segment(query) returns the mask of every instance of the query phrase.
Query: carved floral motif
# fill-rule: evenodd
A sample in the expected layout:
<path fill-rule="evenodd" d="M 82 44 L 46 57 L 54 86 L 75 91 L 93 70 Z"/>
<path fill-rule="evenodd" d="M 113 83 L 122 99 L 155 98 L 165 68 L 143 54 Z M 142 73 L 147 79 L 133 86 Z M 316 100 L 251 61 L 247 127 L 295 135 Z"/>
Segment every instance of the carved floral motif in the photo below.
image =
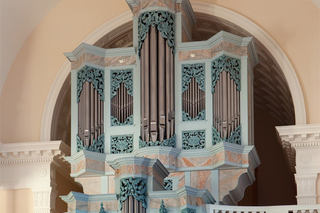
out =
<path fill-rule="evenodd" d="M 94 139 L 92 144 L 88 146 L 89 145 L 84 145 L 84 144 L 79 135 L 77 135 L 77 152 L 81 151 L 82 150 L 86 150 L 94 152 L 103 153 L 104 153 L 104 134 L 102 134 L 97 138 L 99 139 Z"/>
<path fill-rule="evenodd" d="M 112 154 L 125 153 L 131 153 L 133 150 L 133 135 L 121 135 L 119 136 L 112 136 L 111 139 L 111 152 Z"/>
<path fill-rule="evenodd" d="M 201 131 L 186 131 L 182 132 L 182 147 L 184 150 L 193 149 L 201 149 L 205 148 L 205 131 L 203 130 L 199 130 Z"/>
<path fill-rule="evenodd" d="M 147 199 L 146 201 L 147 195 L 147 179 L 143 178 L 135 178 L 129 177 L 131 178 L 124 178 L 120 180 L 120 210 L 122 210 L 122 203 L 130 196 L 132 196 L 137 200 L 141 202 L 143 207 L 146 208 L 147 208 Z"/>

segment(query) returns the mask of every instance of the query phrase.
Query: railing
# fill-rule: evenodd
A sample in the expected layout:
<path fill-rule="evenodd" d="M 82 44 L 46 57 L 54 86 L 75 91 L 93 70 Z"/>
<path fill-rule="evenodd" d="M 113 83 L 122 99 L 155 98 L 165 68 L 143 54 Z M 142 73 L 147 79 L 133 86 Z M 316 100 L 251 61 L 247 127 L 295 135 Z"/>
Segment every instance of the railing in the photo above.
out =
<path fill-rule="evenodd" d="M 297 205 L 277 206 L 237 206 L 217 205 L 207 205 L 207 212 L 210 213 L 320 213 L 320 205 Z"/>

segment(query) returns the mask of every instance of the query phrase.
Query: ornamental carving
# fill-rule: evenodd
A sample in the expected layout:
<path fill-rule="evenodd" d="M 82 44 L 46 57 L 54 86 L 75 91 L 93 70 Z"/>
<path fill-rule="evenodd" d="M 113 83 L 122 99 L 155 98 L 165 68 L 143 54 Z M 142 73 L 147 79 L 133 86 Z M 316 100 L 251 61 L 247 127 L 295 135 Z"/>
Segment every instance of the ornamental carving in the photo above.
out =
<path fill-rule="evenodd" d="M 111 98 L 112 98 L 117 95 L 117 91 L 119 88 L 121 83 L 124 83 L 125 88 L 127 89 L 127 93 L 132 96 L 133 96 L 133 78 L 132 69 L 126 69 L 122 70 L 111 70 Z"/>
<path fill-rule="evenodd" d="M 211 90 L 213 94 L 215 91 L 215 86 L 220 77 L 220 73 L 224 71 L 229 72 L 230 76 L 230 78 L 234 80 L 234 81 L 237 86 L 236 90 L 240 91 L 241 89 L 240 79 L 241 63 L 239 59 L 234 58 L 224 55 L 222 55 L 222 56 L 216 59 L 212 62 L 212 74 L 211 72 L 212 80 L 212 86 Z"/>
<path fill-rule="evenodd" d="M 194 209 L 188 208 L 184 208 L 186 209 L 181 210 L 181 213 L 196 213 L 196 210 Z"/>
<path fill-rule="evenodd" d="M 139 141 L 139 148 L 142 148 L 150 146 L 162 146 L 173 147 L 173 149 L 176 145 L 176 138 L 174 134 L 172 137 L 168 139 L 164 139 L 162 142 L 158 141 L 152 142 L 154 141 L 148 141 L 150 142 L 144 141 L 142 140 L 140 136 Z"/>
<path fill-rule="evenodd" d="M 239 125 L 233 132 L 232 130 L 229 138 L 221 138 L 220 134 L 221 133 L 217 131 L 216 128 L 212 127 L 212 145 L 214 145 L 218 143 L 223 141 L 235 144 L 237 144 L 241 145 L 241 125 Z"/>
<path fill-rule="evenodd" d="M 149 11 L 151 12 L 146 12 L 141 14 L 138 21 L 138 42 L 139 58 L 140 56 L 140 52 L 144 41 L 147 36 L 150 27 L 157 27 L 158 31 L 160 31 L 162 37 L 167 40 L 168 45 L 172 48 L 172 51 L 174 55 L 174 50 L 175 30 L 174 32 L 175 26 L 174 22 L 175 24 L 174 14 L 170 13 L 166 11 Z"/>
<path fill-rule="evenodd" d="M 147 208 L 147 199 L 146 201 L 147 195 L 147 179 L 143 178 L 138 178 L 140 177 L 135 178 L 129 177 L 131 178 L 124 178 L 120 180 L 120 210 L 122 210 L 122 204 L 129 196 L 133 196 L 136 200 L 141 202 L 143 207 L 146 208 Z"/>
<path fill-rule="evenodd" d="M 111 116 L 111 126 L 117 126 L 132 125 L 133 123 L 133 115 L 130 115 L 130 116 L 126 118 L 125 122 L 121 123 L 116 117 Z"/>
<path fill-rule="evenodd" d="M 205 148 L 205 132 L 204 130 L 200 131 L 202 130 L 198 131 L 186 131 L 182 132 L 182 147 L 184 150 L 195 149 L 201 149 Z"/>
<path fill-rule="evenodd" d="M 99 213 L 107 213 L 105 210 L 103 206 L 103 205 L 102 201 L 100 205 L 100 209 Z"/>
<path fill-rule="evenodd" d="M 77 72 L 77 102 L 78 104 L 80 100 L 80 96 L 83 89 L 83 84 L 87 81 L 91 83 L 92 83 L 94 89 L 96 89 L 100 95 L 100 100 L 103 101 L 104 101 L 104 71 L 99 69 L 87 66 L 84 66 L 82 69 Z"/>
<path fill-rule="evenodd" d="M 131 153 L 133 150 L 133 135 L 122 135 L 118 136 L 111 136 L 111 152 L 112 154 L 127 153 Z"/>
<path fill-rule="evenodd" d="M 164 203 L 164 202 L 162 199 L 159 211 L 159 213 L 167 213 L 168 211 L 165 206 Z"/>
<path fill-rule="evenodd" d="M 205 120 L 205 110 L 201 110 L 203 111 L 199 112 L 197 116 L 193 118 L 189 115 L 190 114 L 184 111 L 182 111 L 182 121 L 194 121 L 201 120 Z"/>
<path fill-rule="evenodd" d="M 97 138 L 99 139 L 94 139 L 92 144 L 88 146 L 89 145 L 85 145 L 79 136 L 78 134 L 77 136 L 77 152 L 81 151 L 82 150 L 86 150 L 94 152 L 103 153 L 104 153 L 104 134 L 102 134 Z"/>
<path fill-rule="evenodd" d="M 172 190 L 173 186 L 173 180 L 171 179 L 168 179 L 164 180 L 164 186 L 165 190 Z"/>
<path fill-rule="evenodd" d="M 196 82 L 198 83 L 199 87 L 200 90 L 205 91 L 205 64 L 203 63 L 199 63 L 195 64 L 188 64 L 182 65 L 182 93 L 188 90 L 189 85 L 191 81 L 191 78 L 195 78 Z"/>

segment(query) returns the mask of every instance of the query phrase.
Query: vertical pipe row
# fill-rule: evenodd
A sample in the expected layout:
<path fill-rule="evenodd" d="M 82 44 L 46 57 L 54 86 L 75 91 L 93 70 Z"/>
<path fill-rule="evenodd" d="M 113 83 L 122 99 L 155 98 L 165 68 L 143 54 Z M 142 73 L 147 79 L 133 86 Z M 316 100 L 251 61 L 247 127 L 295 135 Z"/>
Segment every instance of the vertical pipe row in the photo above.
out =
<path fill-rule="evenodd" d="M 144 42 L 145 46 L 142 57 L 144 57 L 144 64 L 141 65 L 141 67 L 144 67 L 144 70 L 143 70 L 145 78 L 144 77 L 144 81 L 145 91 L 144 89 L 145 94 L 145 98 L 144 103 L 142 103 L 145 107 L 143 123 L 144 128 L 145 141 L 149 142 L 149 119 L 149 108 L 150 110 L 149 101 L 149 62 L 150 64 L 149 57 L 149 46 L 150 32 L 149 32 Z"/>
<path fill-rule="evenodd" d="M 150 85 L 152 85 L 150 89 L 150 109 L 151 107 L 150 114 L 150 121 L 151 119 L 150 127 L 150 131 L 151 139 L 154 143 L 157 140 L 158 136 L 157 125 L 158 127 L 158 101 L 157 94 L 158 86 L 157 81 L 158 73 L 157 66 L 158 58 L 157 51 L 150 51 L 151 64 L 150 69 Z M 150 32 L 150 44 L 152 48 L 153 49 L 157 47 L 157 38 L 156 29 L 155 27 L 151 27 Z"/>
<path fill-rule="evenodd" d="M 173 70 L 171 68 L 171 58 L 169 57 L 171 50 L 169 46 L 168 45 L 167 40 L 164 45 L 165 45 L 165 66 L 166 74 L 165 72 L 166 80 L 166 115 L 165 113 L 166 119 L 166 138 L 170 138 L 173 134 L 171 132 L 171 127 L 172 123 L 171 116 L 172 111 L 171 108 L 171 93 L 173 93 L 174 88 L 171 87 L 171 81 L 173 81 L 173 79 L 171 77 L 171 72 L 173 72 Z"/>
<path fill-rule="evenodd" d="M 158 123 L 159 129 L 159 141 L 163 141 L 165 137 L 165 126 L 166 122 L 165 117 L 165 108 L 166 104 L 165 95 L 166 89 L 165 80 L 165 73 L 166 75 L 165 68 L 165 42 L 161 35 L 161 33 L 158 33 L 158 54 L 159 52 L 158 59 L 158 90 L 157 88 L 158 94 L 158 101 L 159 99 L 158 108 L 159 106 L 158 115 L 158 119 L 159 125 Z"/>

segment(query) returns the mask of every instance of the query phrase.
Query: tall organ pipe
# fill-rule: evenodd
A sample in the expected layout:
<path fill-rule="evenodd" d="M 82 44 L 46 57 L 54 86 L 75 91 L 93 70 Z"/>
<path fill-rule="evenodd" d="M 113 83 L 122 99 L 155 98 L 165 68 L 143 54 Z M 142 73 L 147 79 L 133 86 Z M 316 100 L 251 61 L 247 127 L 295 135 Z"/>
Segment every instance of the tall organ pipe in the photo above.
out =
<path fill-rule="evenodd" d="M 143 42 L 140 54 L 141 72 L 141 137 L 143 141 L 151 142 L 161 141 L 171 138 L 174 134 L 174 60 L 172 50 L 169 46 L 167 41 L 162 37 L 161 32 L 158 31 L 156 27 L 151 26 Z"/>

